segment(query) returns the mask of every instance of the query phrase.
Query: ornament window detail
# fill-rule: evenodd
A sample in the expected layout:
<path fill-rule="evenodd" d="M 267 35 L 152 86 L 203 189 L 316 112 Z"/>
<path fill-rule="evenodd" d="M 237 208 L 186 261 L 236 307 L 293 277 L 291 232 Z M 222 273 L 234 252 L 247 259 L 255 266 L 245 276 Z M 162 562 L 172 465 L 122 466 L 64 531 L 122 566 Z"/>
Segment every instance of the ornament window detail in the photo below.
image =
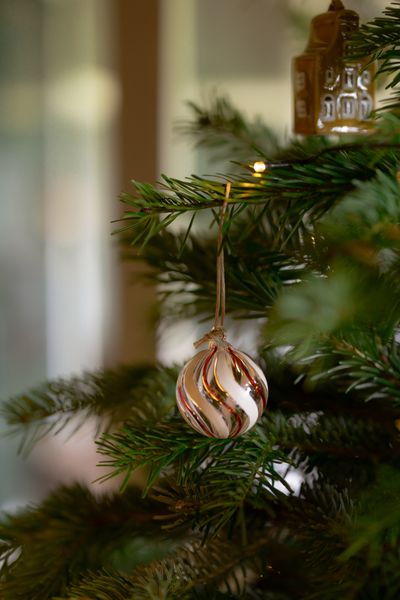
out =
<path fill-rule="evenodd" d="M 327 93 L 322 99 L 322 103 L 321 120 L 325 122 L 334 121 L 336 118 L 336 113 L 335 100 L 333 95 Z"/>
<path fill-rule="evenodd" d="M 370 86 L 371 82 L 371 74 L 369 70 L 363 70 L 359 78 L 359 87 L 366 89 Z"/>
<path fill-rule="evenodd" d="M 356 80 L 357 80 L 355 68 L 353 67 L 346 67 L 343 72 L 343 88 L 347 91 L 351 91 L 355 89 L 356 87 Z"/>
<path fill-rule="evenodd" d="M 306 89 L 306 74 L 303 72 L 298 72 L 300 73 L 296 73 L 295 82 L 296 89 L 297 91 L 301 91 Z"/>
<path fill-rule="evenodd" d="M 308 114 L 307 104 L 305 100 L 298 100 L 296 104 L 296 108 L 297 112 L 301 118 L 305 118 L 309 115 Z"/>
<path fill-rule="evenodd" d="M 328 67 L 325 72 L 325 85 L 326 87 L 330 87 L 334 85 L 337 77 L 335 72 L 333 68 L 332 67 Z"/>
<path fill-rule="evenodd" d="M 367 120 L 372 110 L 373 105 L 371 95 L 370 97 L 367 93 L 361 97 L 359 105 L 359 118 L 362 120 Z"/>
<path fill-rule="evenodd" d="M 353 119 L 356 117 L 357 107 L 357 101 L 355 97 L 347 95 L 343 95 L 340 99 L 340 114 L 343 119 Z"/>

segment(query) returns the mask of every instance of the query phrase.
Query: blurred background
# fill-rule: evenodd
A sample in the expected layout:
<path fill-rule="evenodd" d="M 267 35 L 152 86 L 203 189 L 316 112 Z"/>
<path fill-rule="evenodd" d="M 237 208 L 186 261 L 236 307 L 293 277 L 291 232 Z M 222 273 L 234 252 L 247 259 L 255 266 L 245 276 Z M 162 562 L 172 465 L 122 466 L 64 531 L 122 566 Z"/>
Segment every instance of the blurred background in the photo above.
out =
<path fill-rule="evenodd" d="M 5 399 L 45 380 L 121 364 L 159 359 L 171 362 L 176 356 L 175 348 L 196 335 L 183 324 L 156 340 L 152 319 L 155 291 L 133 281 L 140 267 L 121 263 L 112 222 L 122 213 L 117 194 L 130 188 L 130 179 L 155 182 L 162 172 L 178 177 L 215 172 L 202 153 L 178 136 L 173 126 L 188 114 L 185 100 L 203 103 L 214 93 L 227 95 L 247 116 L 260 116 L 284 138 L 290 136 L 292 119 L 290 74 L 291 58 L 305 49 L 310 18 L 328 9 L 329 0 L 0 0 L 0 398 Z M 29 500 L 38 500 L 59 481 L 93 481 L 96 458 L 89 425 L 68 443 L 62 438 L 42 443 L 27 461 L 17 457 L 17 440 L 6 436 L 6 426 L 1 422 L 0 457 L 0 508 L 12 508 Z M 382 0 L 347 0 L 346 7 L 358 10 L 363 21 L 379 14 L 386 3 Z"/>

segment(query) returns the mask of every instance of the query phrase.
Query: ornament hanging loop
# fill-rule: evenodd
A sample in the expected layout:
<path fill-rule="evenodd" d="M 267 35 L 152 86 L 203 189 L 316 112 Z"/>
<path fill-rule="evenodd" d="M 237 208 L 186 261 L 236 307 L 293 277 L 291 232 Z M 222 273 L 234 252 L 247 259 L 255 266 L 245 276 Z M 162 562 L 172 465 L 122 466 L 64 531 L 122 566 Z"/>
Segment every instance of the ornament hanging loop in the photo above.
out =
<path fill-rule="evenodd" d="M 333 10 L 343 10 L 344 8 L 343 2 L 340 0 L 332 0 L 328 10 L 332 11 Z"/>
<path fill-rule="evenodd" d="M 223 237 L 223 228 L 226 210 L 231 188 L 231 183 L 229 182 L 226 184 L 224 201 L 221 207 L 219 217 L 219 222 L 217 244 L 216 280 L 216 304 L 214 321 L 214 325 L 213 329 L 223 328 L 225 315 L 225 269 L 224 260 Z"/>
<path fill-rule="evenodd" d="M 224 329 L 225 309 L 225 270 L 224 259 L 223 236 L 223 228 L 227 205 L 229 199 L 231 187 L 231 182 L 226 183 L 224 200 L 220 210 L 219 216 L 217 244 L 216 277 L 216 304 L 213 328 L 199 340 L 194 343 L 195 349 L 206 343 L 224 344 L 226 338 Z"/>

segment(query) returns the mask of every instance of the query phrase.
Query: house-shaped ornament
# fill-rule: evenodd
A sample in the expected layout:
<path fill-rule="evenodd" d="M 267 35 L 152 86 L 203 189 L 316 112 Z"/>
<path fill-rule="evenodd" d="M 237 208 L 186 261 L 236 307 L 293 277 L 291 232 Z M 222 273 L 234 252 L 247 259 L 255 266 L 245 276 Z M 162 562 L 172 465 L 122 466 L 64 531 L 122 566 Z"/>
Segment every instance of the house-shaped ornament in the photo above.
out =
<path fill-rule="evenodd" d="M 325 13 L 317 16 L 312 20 L 309 41 L 304 54 L 295 58 L 293 64 L 294 110 L 294 132 L 306 135 L 319 134 L 366 133 L 374 127 L 369 115 L 374 108 L 374 81 L 375 67 L 368 57 L 355 59 L 349 58 L 349 35 L 359 28 L 359 17 L 356 12 L 345 9 L 340 0 L 332 0 L 329 10 Z"/>

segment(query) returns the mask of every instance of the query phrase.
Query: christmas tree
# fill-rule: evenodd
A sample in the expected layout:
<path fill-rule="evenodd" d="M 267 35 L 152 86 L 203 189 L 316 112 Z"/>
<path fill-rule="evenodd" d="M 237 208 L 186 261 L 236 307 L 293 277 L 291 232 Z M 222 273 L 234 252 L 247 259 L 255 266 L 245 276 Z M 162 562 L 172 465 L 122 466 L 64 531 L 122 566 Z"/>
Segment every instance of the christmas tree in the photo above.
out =
<path fill-rule="evenodd" d="M 193 119 L 185 128 L 200 144 L 233 158 L 232 173 L 213 178 L 190 177 L 185 181 L 164 177 L 162 185 L 135 183 L 136 193 L 123 196 L 127 206 L 122 238 L 141 247 L 141 255 L 151 268 L 150 276 L 159 283 L 165 312 L 173 317 L 212 318 L 216 294 L 216 225 L 229 181 L 231 189 L 222 229 L 227 293 L 226 313 L 230 318 L 244 320 L 259 331 L 259 346 L 253 352 L 268 378 L 271 394 L 266 411 L 255 426 L 241 437 L 214 439 L 193 431 L 180 416 L 175 403 L 175 385 L 180 368 L 151 365 L 88 374 L 71 381 L 54 381 L 8 401 L 2 409 L 10 426 L 22 434 L 26 449 L 46 434 L 57 434 L 73 418 L 98 417 L 100 462 L 123 481 L 120 491 L 96 497 L 79 485 L 57 489 L 40 506 L 1 517 L 0 528 L 2 567 L 0 595 L 3 600 L 80 600 L 237 599 L 398 599 L 400 595 L 400 351 L 398 346 L 400 315 L 400 127 L 398 82 L 400 78 L 400 2 L 393 2 L 380 17 L 362 27 L 352 40 L 351 52 L 379 60 L 378 74 L 393 91 L 376 116 L 374 132 L 358 137 L 329 138 L 313 135 L 281 146 L 266 125 L 248 121 L 225 99 L 215 99 L 208 108 L 192 104 Z M 192 228 L 194 218 L 206 212 L 215 225 L 207 235 Z M 183 215 L 190 215 L 183 233 L 174 233 L 168 226 Z M 141 468 L 147 477 L 139 490 L 132 475 Z"/>

